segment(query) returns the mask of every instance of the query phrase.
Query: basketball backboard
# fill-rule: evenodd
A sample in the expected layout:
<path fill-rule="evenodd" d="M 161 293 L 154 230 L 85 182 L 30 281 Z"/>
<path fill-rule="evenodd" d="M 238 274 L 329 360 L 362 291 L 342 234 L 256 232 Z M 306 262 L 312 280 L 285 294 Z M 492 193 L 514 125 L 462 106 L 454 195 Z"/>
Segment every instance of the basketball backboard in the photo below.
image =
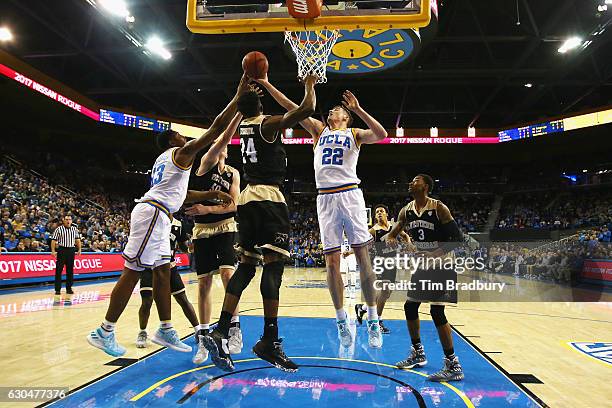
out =
<path fill-rule="evenodd" d="M 308 31 L 336 29 L 346 30 L 369 29 L 403 29 L 425 27 L 431 22 L 431 0 L 399 0 L 377 1 L 370 0 L 346 1 L 323 1 L 320 17 L 312 19 L 300 19 L 292 17 L 284 3 L 271 0 L 260 2 L 252 0 L 188 0 L 187 25 L 192 32 L 202 34 L 225 34 L 267 32 Z"/>

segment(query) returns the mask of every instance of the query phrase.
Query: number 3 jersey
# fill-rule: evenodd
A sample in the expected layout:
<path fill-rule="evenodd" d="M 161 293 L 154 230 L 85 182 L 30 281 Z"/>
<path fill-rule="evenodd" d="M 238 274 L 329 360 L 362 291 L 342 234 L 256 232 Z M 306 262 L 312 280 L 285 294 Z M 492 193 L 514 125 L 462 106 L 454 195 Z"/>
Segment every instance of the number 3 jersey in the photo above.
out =
<path fill-rule="evenodd" d="M 239 126 L 239 131 L 243 163 L 244 179 L 250 184 L 282 185 L 285 179 L 287 164 L 286 153 L 282 143 L 280 132 L 276 132 L 270 141 L 263 138 L 262 131 L 262 123 L 269 117 L 261 114 L 260 116 L 244 119 Z"/>
<path fill-rule="evenodd" d="M 404 229 L 411 238 L 413 243 L 418 250 L 429 251 L 437 249 L 442 238 L 441 227 L 442 224 L 438 217 L 437 211 L 439 200 L 429 198 L 427 204 L 417 212 L 415 201 L 412 201 L 401 210 L 405 212 L 405 225 Z"/>
<path fill-rule="evenodd" d="M 314 147 L 314 166 L 316 185 L 318 189 L 326 189 L 338 187 L 343 187 L 347 185 L 357 185 L 361 182 L 357 176 L 356 169 L 359 156 L 359 147 L 356 141 L 355 130 L 351 128 L 345 129 L 329 129 L 329 127 L 325 127 L 319 137 L 317 143 Z"/>
<path fill-rule="evenodd" d="M 184 167 L 177 163 L 174 156 L 178 148 L 171 148 L 162 153 L 156 160 L 151 173 L 151 187 L 139 201 L 152 200 L 156 201 L 163 205 L 171 214 L 179 210 L 183 203 L 186 197 L 188 188 L 191 166 Z"/>

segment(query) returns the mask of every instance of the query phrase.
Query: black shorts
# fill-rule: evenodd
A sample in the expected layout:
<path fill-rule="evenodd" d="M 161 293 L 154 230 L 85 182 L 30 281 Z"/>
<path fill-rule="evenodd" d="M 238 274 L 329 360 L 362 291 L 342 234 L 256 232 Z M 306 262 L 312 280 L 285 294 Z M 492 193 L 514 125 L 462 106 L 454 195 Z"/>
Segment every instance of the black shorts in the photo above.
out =
<path fill-rule="evenodd" d="M 442 269 L 430 269 L 426 270 L 422 269 L 417 270 L 411 277 L 411 281 L 414 285 L 414 289 L 408 290 L 407 295 L 410 300 L 418 302 L 437 303 L 457 303 L 457 291 L 455 287 L 457 280 L 457 274 L 454 270 Z M 451 287 L 448 283 L 449 281 L 453 282 Z"/>
<path fill-rule="evenodd" d="M 236 260 L 234 247 L 235 237 L 235 232 L 225 232 L 211 237 L 195 239 L 193 240 L 196 271 L 198 276 L 206 275 L 214 272 L 221 268 L 234 268 Z"/>
<path fill-rule="evenodd" d="M 145 269 L 140 272 L 140 290 L 141 296 L 146 297 L 151 296 L 153 289 L 153 275 L 151 269 Z M 176 295 L 180 293 L 185 291 L 185 287 L 177 268 L 178 267 L 171 268 L 170 280 L 171 294 Z"/>
<path fill-rule="evenodd" d="M 238 206 L 239 238 L 240 249 L 246 256 L 260 257 L 258 249 L 274 251 L 288 258 L 290 257 L 289 250 L 289 235 L 290 229 L 289 210 L 285 202 L 261 201 L 252 201 Z"/>

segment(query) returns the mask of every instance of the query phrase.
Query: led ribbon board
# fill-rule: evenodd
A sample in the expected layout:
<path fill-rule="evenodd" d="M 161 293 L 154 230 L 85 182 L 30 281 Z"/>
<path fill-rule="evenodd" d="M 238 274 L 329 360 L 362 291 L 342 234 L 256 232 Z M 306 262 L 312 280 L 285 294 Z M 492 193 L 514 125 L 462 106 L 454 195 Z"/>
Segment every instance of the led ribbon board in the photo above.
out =
<path fill-rule="evenodd" d="M 129 127 L 158 132 L 170 129 L 171 123 L 169 122 L 121 112 L 117 112 L 109 110 L 100 109 L 100 122 L 115 124 L 116 125 Z"/>
<path fill-rule="evenodd" d="M 35 81 L 28 77 L 0 63 L 0 73 L 5 76 L 35 91 L 40 93 L 57 102 L 62 104 L 79 113 L 97 121 L 99 120 L 99 114 L 76 102 L 71 99 L 64 96 L 55 90 Z"/>

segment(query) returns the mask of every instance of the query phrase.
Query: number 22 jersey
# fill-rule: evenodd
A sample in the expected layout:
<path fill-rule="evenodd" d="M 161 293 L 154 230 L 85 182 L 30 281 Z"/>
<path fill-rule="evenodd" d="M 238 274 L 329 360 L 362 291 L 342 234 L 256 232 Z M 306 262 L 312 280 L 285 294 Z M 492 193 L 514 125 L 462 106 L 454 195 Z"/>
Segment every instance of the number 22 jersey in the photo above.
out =
<path fill-rule="evenodd" d="M 361 181 L 357 176 L 356 169 L 359 156 L 359 147 L 356 141 L 355 132 L 354 128 L 342 129 L 329 129 L 329 127 L 325 127 L 318 139 L 317 143 L 314 147 L 314 166 L 316 185 L 318 189 L 325 189 L 344 186 L 353 184 L 358 185 Z"/>

